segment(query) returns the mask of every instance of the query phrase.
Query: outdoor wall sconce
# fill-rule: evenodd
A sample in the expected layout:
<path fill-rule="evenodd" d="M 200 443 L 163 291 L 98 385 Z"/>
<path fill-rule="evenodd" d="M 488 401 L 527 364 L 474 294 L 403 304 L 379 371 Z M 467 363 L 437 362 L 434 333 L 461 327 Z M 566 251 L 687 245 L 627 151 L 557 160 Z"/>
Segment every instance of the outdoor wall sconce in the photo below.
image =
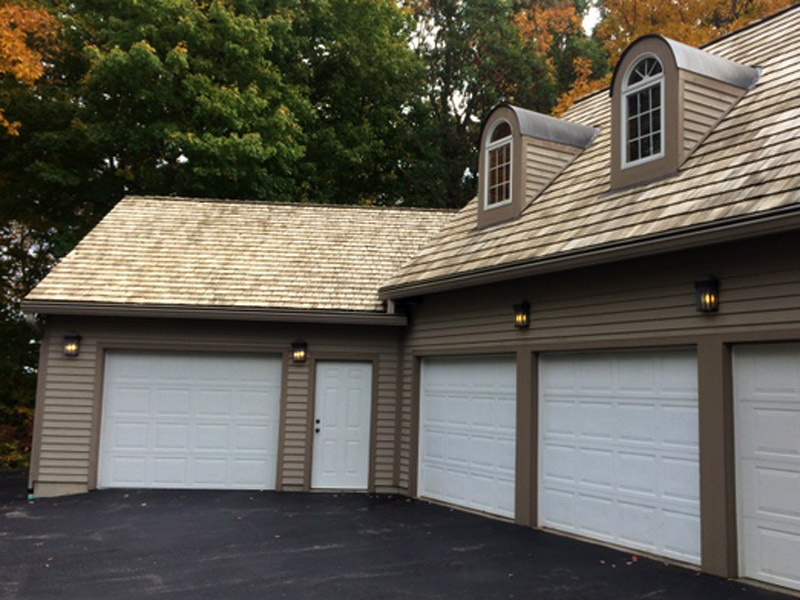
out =
<path fill-rule="evenodd" d="M 718 311 L 719 307 L 719 281 L 711 275 L 701 280 L 695 282 L 695 291 L 696 307 L 697 311 L 705 313 L 713 313 Z"/>
<path fill-rule="evenodd" d="M 306 362 L 307 358 L 307 343 L 301 340 L 293 342 L 291 347 L 292 353 L 292 362 L 297 363 L 302 363 Z"/>
<path fill-rule="evenodd" d="M 515 327 L 519 329 L 527 329 L 530 324 L 530 303 L 526 300 L 512 306 L 515 314 L 514 323 Z"/>
<path fill-rule="evenodd" d="M 76 333 L 68 333 L 64 335 L 63 355 L 70 357 L 78 357 L 80 350 L 80 346 L 81 336 Z"/>

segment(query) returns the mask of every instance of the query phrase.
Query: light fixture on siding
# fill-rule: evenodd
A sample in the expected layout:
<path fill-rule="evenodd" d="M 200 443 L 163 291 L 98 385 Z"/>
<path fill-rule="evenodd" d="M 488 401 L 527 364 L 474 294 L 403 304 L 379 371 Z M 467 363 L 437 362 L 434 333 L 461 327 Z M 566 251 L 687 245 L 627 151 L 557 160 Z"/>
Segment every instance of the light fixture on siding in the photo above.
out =
<path fill-rule="evenodd" d="M 713 313 L 718 311 L 719 307 L 719 281 L 711 275 L 701 280 L 695 282 L 695 292 L 696 308 L 699 312 L 708 313 Z"/>
<path fill-rule="evenodd" d="M 297 363 L 302 363 L 306 362 L 307 356 L 307 343 L 301 340 L 293 342 L 291 347 L 292 353 L 292 362 Z"/>
<path fill-rule="evenodd" d="M 516 328 L 521 329 L 527 329 L 530 324 L 530 303 L 526 300 L 524 300 L 519 303 L 513 305 L 514 315 L 515 313 L 514 323 Z"/>
<path fill-rule="evenodd" d="M 76 333 L 66 333 L 63 338 L 64 342 L 63 351 L 63 355 L 70 357 L 76 357 L 79 355 L 80 349 L 81 336 Z"/>

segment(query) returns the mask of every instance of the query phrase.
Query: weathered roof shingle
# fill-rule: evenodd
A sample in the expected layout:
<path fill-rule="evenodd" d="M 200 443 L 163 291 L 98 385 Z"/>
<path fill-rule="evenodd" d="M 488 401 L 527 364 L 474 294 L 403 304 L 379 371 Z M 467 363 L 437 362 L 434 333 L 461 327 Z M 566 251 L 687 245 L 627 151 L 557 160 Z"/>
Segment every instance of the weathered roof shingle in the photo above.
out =
<path fill-rule="evenodd" d="M 395 274 L 444 223 L 453 213 L 448 211 L 331 205 L 281 204 L 242 201 L 147 197 L 125 197 L 29 295 L 27 301 L 51 301 L 250 308 L 364 311 L 380 311 L 384 308 L 376 293 L 379 285 Z"/>

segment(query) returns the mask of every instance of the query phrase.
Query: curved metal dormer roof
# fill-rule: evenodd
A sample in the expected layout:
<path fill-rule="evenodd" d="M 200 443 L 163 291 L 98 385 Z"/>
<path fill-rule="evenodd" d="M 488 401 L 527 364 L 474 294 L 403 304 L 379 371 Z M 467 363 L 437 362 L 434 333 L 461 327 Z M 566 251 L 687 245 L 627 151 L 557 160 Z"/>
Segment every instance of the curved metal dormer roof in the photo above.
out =
<path fill-rule="evenodd" d="M 599 132 L 599 129 L 575 123 L 511 105 L 507 103 L 502 103 L 495 106 L 484 121 L 484 127 L 490 115 L 500 108 L 507 108 L 513 112 L 518 124 L 521 135 L 581 148 L 587 148 Z"/>
<path fill-rule="evenodd" d="M 616 65 L 612 79 L 609 93 L 612 97 L 616 80 L 619 74 L 619 69 L 625 57 L 640 41 L 651 38 L 659 39 L 665 43 L 672 53 L 677 68 L 715 79 L 724 83 L 747 90 L 751 89 L 757 83 L 760 73 L 758 69 L 746 66 L 720 57 L 705 51 L 656 34 L 650 34 L 639 38 L 628 46 L 621 56 Z"/>

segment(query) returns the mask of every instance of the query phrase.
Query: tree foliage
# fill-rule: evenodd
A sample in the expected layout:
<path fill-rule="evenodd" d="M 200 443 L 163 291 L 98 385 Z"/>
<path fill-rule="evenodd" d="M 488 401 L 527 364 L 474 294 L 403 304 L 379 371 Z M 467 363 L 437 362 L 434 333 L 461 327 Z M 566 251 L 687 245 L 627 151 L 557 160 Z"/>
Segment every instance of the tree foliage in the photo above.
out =
<path fill-rule="evenodd" d="M 476 146 L 481 120 L 496 103 L 505 101 L 548 113 L 559 94 L 571 84 L 569 69 L 562 69 L 564 64 L 571 65 L 571 57 L 587 45 L 580 24 L 584 5 L 566 0 L 544 0 L 513 2 L 506 0 L 406 0 L 406 6 L 414 18 L 416 26 L 412 40 L 415 50 L 425 66 L 424 88 L 417 107 L 415 125 L 423 132 L 419 139 L 433 158 L 410 177 L 409 190 L 426 182 L 437 182 L 429 190 L 430 203 L 459 208 L 474 194 L 477 171 L 477 155 Z"/>
<path fill-rule="evenodd" d="M 797 0 L 672 0 L 667 2 L 663 0 L 597 0 L 602 17 L 594 32 L 595 38 L 601 43 L 607 54 L 609 63 L 605 73 L 589 67 L 585 59 L 579 57 L 574 60 L 575 81 L 571 89 L 560 97 L 554 113 L 561 114 L 578 98 L 590 92 L 607 86 L 610 82 L 610 73 L 625 49 L 634 41 L 643 35 L 658 34 L 694 46 L 699 46 L 719 36 L 738 29 L 754 20 L 768 15 L 797 2 Z"/>
<path fill-rule="evenodd" d="M 6 87 L 14 83 L 31 86 L 42 76 L 45 67 L 44 58 L 51 45 L 57 25 L 55 20 L 45 9 L 19 0 L 0 1 L 0 79 Z M 4 114 L 7 101 L 7 96 L 0 91 L 0 130 L 4 130 L 9 135 L 17 135 L 21 124 L 19 121 L 8 121 Z"/>

